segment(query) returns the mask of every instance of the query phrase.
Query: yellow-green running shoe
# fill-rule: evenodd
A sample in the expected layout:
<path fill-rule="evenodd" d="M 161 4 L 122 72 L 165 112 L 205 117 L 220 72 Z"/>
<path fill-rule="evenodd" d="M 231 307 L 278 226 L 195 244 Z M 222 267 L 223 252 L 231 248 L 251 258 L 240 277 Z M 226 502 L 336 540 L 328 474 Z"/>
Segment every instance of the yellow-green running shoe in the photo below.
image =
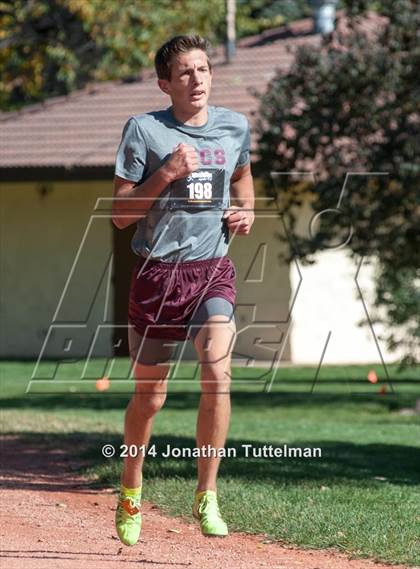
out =
<path fill-rule="evenodd" d="M 139 538 L 141 529 L 141 524 L 142 520 L 140 511 L 141 491 L 134 495 L 131 493 L 125 493 L 124 490 L 121 490 L 118 501 L 115 518 L 115 522 L 118 535 L 122 543 L 130 546 L 136 544 Z"/>
<path fill-rule="evenodd" d="M 211 490 L 206 490 L 196 493 L 192 509 L 193 516 L 199 520 L 202 534 L 206 536 L 224 536 L 228 535 L 228 528 L 221 516 L 218 505 L 216 492 Z"/>

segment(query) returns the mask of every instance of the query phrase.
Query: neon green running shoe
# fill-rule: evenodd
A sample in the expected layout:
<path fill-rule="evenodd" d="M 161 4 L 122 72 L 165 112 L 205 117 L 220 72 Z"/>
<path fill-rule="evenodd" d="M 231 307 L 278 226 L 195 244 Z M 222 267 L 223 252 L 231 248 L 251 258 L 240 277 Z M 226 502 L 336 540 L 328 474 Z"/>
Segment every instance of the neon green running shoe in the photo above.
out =
<path fill-rule="evenodd" d="M 202 534 L 206 536 L 228 536 L 228 528 L 221 516 L 218 505 L 216 492 L 211 490 L 204 490 L 206 491 L 196 492 L 192 510 L 192 512 L 194 517 L 200 521 L 200 526 Z"/>
<path fill-rule="evenodd" d="M 115 522 L 118 535 L 121 542 L 128 546 L 135 545 L 139 539 L 141 528 L 141 524 L 142 520 L 140 511 L 141 493 L 139 493 L 135 496 L 126 495 L 121 491 L 118 501 L 115 518 Z"/>

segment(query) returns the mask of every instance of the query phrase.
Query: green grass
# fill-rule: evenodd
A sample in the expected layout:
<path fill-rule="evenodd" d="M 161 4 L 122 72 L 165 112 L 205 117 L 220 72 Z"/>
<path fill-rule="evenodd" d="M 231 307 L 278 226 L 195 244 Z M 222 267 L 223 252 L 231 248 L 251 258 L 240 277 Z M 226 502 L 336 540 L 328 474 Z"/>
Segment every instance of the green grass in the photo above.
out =
<path fill-rule="evenodd" d="M 227 447 L 236 448 L 237 457 L 222 460 L 219 483 L 222 510 L 231 529 L 267 535 L 268 539 L 314 548 L 334 547 L 351 555 L 414 565 L 420 563 L 420 550 L 417 538 L 420 533 L 420 416 L 401 413 L 402 408 L 413 407 L 420 388 L 415 370 L 400 372 L 393 366 L 388 367 L 391 384 L 387 383 L 381 369 L 377 366 L 324 367 L 314 385 L 314 368 L 279 368 L 269 392 L 264 392 L 268 377 L 267 370 L 235 368 L 232 399 L 232 419 Z M 91 478 L 93 486 L 116 486 L 120 470 L 120 459 L 103 459 L 100 451 L 103 443 L 122 444 L 123 413 L 131 390 L 131 384 L 113 379 L 109 392 L 96 393 L 93 380 L 74 381 L 81 371 L 79 364 L 61 366 L 55 381 L 32 381 L 30 392 L 25 394 L 34 363 L 2 363 L 2 430 L 6 433 L 16 433 L 28 447 L 63 448 L 72 457 L 81 456 L 86 462 L 85 473 Z M 166 406 L 156 417 L 152 442 L 156 445 L 158 457 L 146 459 L 144 496 L 172 515 L 189 516 L 196 472 L 194 459 L 176 459 L 159 456 L 166 447 L 194 447 L 194 433 L 199 394 L 196 367 L 183 366 L 172 380 Z M 242 444 L 306 447 L 321 447 L 323 457 L 316 459 L 244 458 Z M 111 377 L 123 377 L 128 362 L 119 360 Z M 381 384 L 368 384 L 366 374 L 373 367 L 377 370 Z M 98 360 L 90 370 L 92 377 L 103 375 L 105 363 Z M 389 390 L 384 396 L 377 392 L 385 383 Z"/>

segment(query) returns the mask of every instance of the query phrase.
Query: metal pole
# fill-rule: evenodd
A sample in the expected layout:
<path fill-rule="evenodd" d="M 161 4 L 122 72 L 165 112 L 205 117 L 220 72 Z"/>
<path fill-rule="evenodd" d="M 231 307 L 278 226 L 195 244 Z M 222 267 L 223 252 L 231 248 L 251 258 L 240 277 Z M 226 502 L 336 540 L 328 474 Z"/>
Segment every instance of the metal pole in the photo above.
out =
<path fill-rule="evenodd" d="M 225 48 L 226 62 L 229 63 L 231 62 L 235 54 L 236 50 L 236 24 L 235 26 L 236 18 L 236 0 L 226 0 L 226 27 L 227 31 L 226 38 L 226 44 Z"/>

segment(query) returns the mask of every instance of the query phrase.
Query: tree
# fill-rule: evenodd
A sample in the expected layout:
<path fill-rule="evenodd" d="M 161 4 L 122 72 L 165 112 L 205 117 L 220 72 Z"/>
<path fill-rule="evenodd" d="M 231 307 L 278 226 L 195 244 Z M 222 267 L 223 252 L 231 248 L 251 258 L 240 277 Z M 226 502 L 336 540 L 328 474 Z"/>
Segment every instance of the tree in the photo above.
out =
<path fill-rule="evenodd" d="M 153 59 L 156 49 L 173 34 L 198 33 L 205 36 L 214 44 L 223 43 L 225 36 L 225 0 L 135 0 L 0 0 L 0 109 L 10 110 L 54 96 L 68 94 L 92 81 L 131 80 L 138 76 L 143 69 L 153 66 Z M 304 0 L 238 0 L 237 20 L 238 24 L 238 38 L 249 35 L 302 16 Z"/>
<path fill-rule="evenodd" d="M 258 171 L 265 180 L 269 194 L 276 197 L 282 213 L 293 231 L 296 220 L 296 208 L 309 198 L 316 213 L 335 208 L 329 215 L 319 215 L 319 226 L 316 235 L 295 236 L 296 249 L 289 258 L 296 254 L 303 262 L 314 262 L 314 253 L 332 244 L 334 235 L 339 242 L 345 239 L 351 225 L 353 233 L 348 246 L 351 255 L 377 260 L 375 308 L 374 320 L 381 321 L 386 327 L 385 337 L 389 349 L 404 348 L 403 364 L 412 364 L 420 361 L 420 262 L 419 127 L 419 92 L 417 72 L 420 67 L 420 47 L 417 35 L 420 24 L 420 8 L 415 0 L 385 0 L 376 3 L 378 14 L 368 32 L 365 25 L 368 2 L 347 0 L 345 18 L 338 22 L 337 30 L 323 40 L 319 47 L 302 47 L 297 50 L 294 62 L 286 76 L 278 72 L 261 98 L 259 128 L 259 154 Z M 318 174 L 314 185 L 304 184 L 291 174 L 280 176 L 278 185 L 274 188 L 268 172 L 289 172 L 312 169 Z M 348 179 L 345 197 L 336 209 L 346 172 L 379 172 L 384 175 L 356 176 Z"/>
<path fill-rule="evenodd" d="M 307 0 L 237 0 L 237 36 L 239 38 L 260 33 L 268 29 L 276 27 L 301 18 L 310 16 L 312 12 L 311 8 Z"/>
<path fill-rule="evenodd" d="M 5 111 L 58 95 L 63 95 L 83 86 L 88 82 L 131 78 L 138 75 L 143 68 L 152 66 L 155 50 L 171 35 L 182 33 L 199 33 L 214 41 L 224 17 L 224 4 L 219 0 L 209 0 L 205 3 L 192 0 L 143 0 L 136 2 L 129 0 L 0 0 L 0 107 Z"/>
<path fill-rule="evenodd" d="M 42 100 L 42 94 L 46 91 L 52 96 L 66 93 L 83 83 L 89 75 L 89 61 L 95 61 L 99 55 L 94 43 L 83 27 L 83 23 L 64 3 L 44 1 L 36 2 L 32 0 L 16 0 L 0 3 L 0 105 L 3 110 L 14 108 L 26 103 Z"/>

